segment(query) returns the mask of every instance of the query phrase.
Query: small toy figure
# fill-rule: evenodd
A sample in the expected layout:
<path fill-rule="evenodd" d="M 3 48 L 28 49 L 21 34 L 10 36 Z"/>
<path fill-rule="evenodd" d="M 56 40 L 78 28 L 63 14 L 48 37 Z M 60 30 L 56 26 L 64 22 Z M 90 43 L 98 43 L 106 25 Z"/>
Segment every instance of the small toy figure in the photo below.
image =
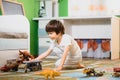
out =
<path fill-rule="evenodd" d="M 83 72 L 85 74 L 89 77 L 91 76 L 95 76 L 97 77 L 104 76 L 102 75 L 106 72 L 102 71 L 104 72 L 98 72 L 94 70 L 96 69 L 92 68 L 86 68 L 88 69 L 84 69 Z"/>
<path fill-rule="evenodd" d="M 112 76 L 115 77 L 120 77 L 120 72 L 114 72 Z"/>
<path fill-rule="evenodd" d="M 19 50 L 19 57 L 21 60 L 22 61 L 31 61 L 29 60 L 34 59 L 34 55 L 33 57 L 28 51 L 23 51 Z"/>
<path fill-rule="evenodd" d="M 51 69 L 45 69 L 41 71 L 36 73 L 35 74 L 43 76 L 45 76 L 46 79 L 48 79 L 48 77 L 51 77 L 49 78 L 53 80 L 55 78 L 53 77 L 60 76 L 60 72 L 55 71 Z"/>

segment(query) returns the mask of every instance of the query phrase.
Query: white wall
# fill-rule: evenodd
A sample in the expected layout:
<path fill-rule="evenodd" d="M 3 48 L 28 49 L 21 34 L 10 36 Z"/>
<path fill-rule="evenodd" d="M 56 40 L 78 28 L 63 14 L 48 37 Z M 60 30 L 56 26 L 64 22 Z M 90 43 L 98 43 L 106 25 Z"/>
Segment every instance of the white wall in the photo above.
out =
<path fill-rule="evenodd" d="M 119 3 L 120 5 L 120 0 L 68 0 L 68 15 L 71 16 L 77 16 L 75 17 L 82 16 L 87 16 L 85 15 L 90 16 L 93 15 L 91 16 L 100 15 L 109 15 L 120 14 L 120 7 Z"/>

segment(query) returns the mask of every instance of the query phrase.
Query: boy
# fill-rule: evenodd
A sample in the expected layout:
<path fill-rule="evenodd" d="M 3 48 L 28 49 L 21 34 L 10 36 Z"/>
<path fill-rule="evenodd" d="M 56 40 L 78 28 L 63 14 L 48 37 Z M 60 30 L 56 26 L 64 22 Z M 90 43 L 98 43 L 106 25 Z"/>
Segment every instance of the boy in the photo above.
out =
<path fill-rule="evenodd" d="M 63 25 L 60 21 L 56 20 L 52 20 L 47 24 L 45 29 L 48 34 L 51 40 L 52 38 L 53 42 L 48 50 L 37 57 L 36 60 L 41 60 L 46 57 L 53 51 L 59 58 L 59 60 L 55 63 L 56 67 L 55 70 L 58 71 L 59 71 L 65 68 L 84 68 L 84 66 L 79 63 L 82 61 L 82 56 L 81 51 L 76 41 L 70 36 L 64 33 L 65 29 L 64 31 L 64 27 Z"/>

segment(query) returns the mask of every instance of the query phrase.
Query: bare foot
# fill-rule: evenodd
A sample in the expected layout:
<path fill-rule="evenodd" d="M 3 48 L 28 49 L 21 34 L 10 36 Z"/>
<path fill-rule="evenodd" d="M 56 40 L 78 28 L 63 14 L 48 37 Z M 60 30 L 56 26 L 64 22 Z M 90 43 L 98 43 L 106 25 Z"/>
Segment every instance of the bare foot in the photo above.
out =
<path fill-rule="evenodd" d="M 81 64 L 78 64 L 78 69 L 85 68 L 85 66 Z"/>

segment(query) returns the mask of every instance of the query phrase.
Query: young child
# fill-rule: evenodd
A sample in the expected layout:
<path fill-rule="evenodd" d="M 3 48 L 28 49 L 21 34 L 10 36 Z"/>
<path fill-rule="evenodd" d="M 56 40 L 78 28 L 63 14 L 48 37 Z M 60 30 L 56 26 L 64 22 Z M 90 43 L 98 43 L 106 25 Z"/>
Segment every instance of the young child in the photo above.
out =
<path fill-rule="evenodd" d="M 46 57 L 52 52 L 54 52 L 59 58 L 59 60 L 55 63 L 56 67 L 55 70 L 59 71 L 63 69 L 70 68 L 83 68 L 85 67 L 81 64 L 82 58 L 82 56 L 81 51 L 76 41 L 70 36 L 66 34 L 64 34 L 64 30 L 65 32 L 63 24 L 60 21 L 56 20 L 52 20 L 47 24 L 45 29 L 49 36 L 53 41 L 49 49 L 48 50 L 37 57 L 36 60 L 41 60 Z"/>

